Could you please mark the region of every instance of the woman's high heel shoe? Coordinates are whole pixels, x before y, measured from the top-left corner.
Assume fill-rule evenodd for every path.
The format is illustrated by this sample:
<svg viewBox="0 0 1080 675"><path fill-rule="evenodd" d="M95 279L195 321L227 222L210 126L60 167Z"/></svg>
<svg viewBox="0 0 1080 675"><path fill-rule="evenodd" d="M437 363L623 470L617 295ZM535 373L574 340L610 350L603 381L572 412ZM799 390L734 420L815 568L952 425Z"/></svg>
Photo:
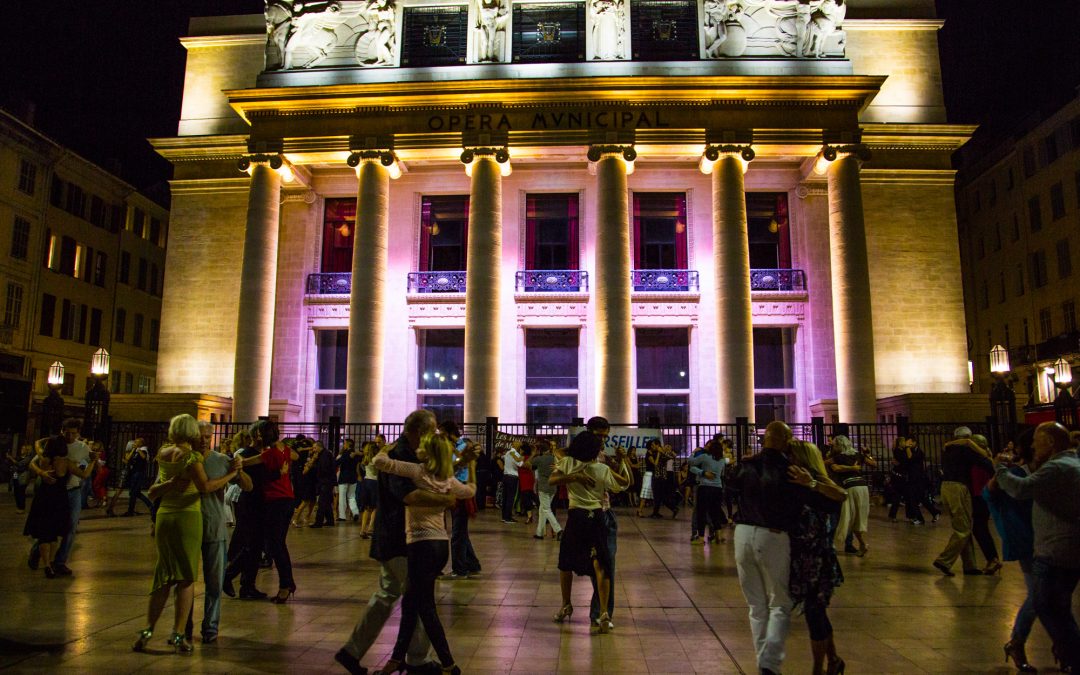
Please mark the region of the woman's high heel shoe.
<svg viewBox="0 0 1080 675"><path fill-rule="evenodd" d="M148 628L139 632L136 640L132 647L132 651L137 652L143 652L153 635L153 631Z"/></svg>
<svg viewBox="0 0 1080 675"><path fill-rule="evenodd" d="M294 585L293 587L280 589L277 595L270 598L270 601L275 604L286 604L291 597L295 594L296 588ZM282 596L283 591L286 595Z"/></svg>
<svg viewBox="0 0 1080 675"><path fill-rule="evenodd" d="M845 672L846 664L842 658L837 657L836 660L829 661L827 666L826 675L841 675Z"/></svg>
<svg viewBox="0 0 1080 675"><path fill-rule="evenodd" d="M999 560L995 559L987 563L987 565L982 569L983 575L993 575L1002 569L1002 564Z"/></svg>
<svg viewBox="0 0 1080 675"><path fill-rule="evenodd" d="M167 643L174 648L175 653L184 656L189 656L194 652L193 645L180 633L173 633L171 637L168 639Z"/></svg>
<svg viewBox="0 0 1080 675"><path fill-rule="evenodd" d="M573 613L573 606L568 604L561 607L559 611L553 616L553 621L557 623L562 623L570 618Z"/></svg>
<svg viewBox="0 0 1080 675"><path fill-rule="evenodd" d="M461 675L461 669L456 665L454 665L447 668L447 667L442 668L442 672L446 675Z"/></svg>
<svg viewBox="0 0 1080 675"><path fill-rule="evenodd" d="M610 632L611 626L610 616L606 611L597 618L597 634L606 634Z"/></svg>
<svg viewBox="0 0 1080 675"><path fill-rule="evenodd" d="M1004 644L1005 662L1012 661L1018 672L1027 673L1034 673L1038 670L1028 663L1024 646L1023 644L1010 641Z"/></svg>

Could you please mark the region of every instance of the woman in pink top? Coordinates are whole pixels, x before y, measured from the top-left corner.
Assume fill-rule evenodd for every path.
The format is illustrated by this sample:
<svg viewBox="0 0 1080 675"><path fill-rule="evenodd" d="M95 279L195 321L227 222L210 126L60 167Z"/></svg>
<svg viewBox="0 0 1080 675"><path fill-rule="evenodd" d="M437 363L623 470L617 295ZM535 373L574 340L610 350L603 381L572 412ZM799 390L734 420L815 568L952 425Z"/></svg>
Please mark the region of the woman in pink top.
<svg viewBox="0 0 1080 675"><path fill-rule="evenodd" d="M444 673L461 673L455 664L435 605L435 581L449 559L449 538L445 508L406 505L406 533L408 568L408 585L403 598L399 632L391 657L380 672L386 674L405 670L404 658L419 617L440 660ZM467 484L462 483L453 477L453 445L445 436L429 435L422 438L417 453L419 464L391 459L388 454L390 446L383 447L372 463L378 470L412 479L417 488L443 494L448 493L459 499L469 499L475 495L475 458L469 462Z"/></svg>

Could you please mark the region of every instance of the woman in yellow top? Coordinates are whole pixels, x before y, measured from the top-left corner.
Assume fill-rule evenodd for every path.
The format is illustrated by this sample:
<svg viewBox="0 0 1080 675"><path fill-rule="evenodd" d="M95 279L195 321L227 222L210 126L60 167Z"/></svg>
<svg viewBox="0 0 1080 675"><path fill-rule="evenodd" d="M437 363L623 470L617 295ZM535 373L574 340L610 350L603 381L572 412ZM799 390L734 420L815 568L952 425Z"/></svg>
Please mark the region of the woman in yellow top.
<svg viewBox="0 0 1080 675"><path fill-rule="evenodd" d="M197 580L201 554L202 536L201 493L213 492L225 486L236 476L237 467L223 477L212 481L207 478L199 449L202 441L197 421L190 415L185 414L174 417L170 422L167 443L156 456L159 470L158 484L151 491L162 496L156 516L156 544L158 555L148 609L148 627L140 632L133 646L134 651L143 651L153 635L154 626L164 609L171 587L176 586L174 629L168 642L178 654L190 655L194 648L184 637L184 629L192 608L194 593L193 583Z"/></svg>

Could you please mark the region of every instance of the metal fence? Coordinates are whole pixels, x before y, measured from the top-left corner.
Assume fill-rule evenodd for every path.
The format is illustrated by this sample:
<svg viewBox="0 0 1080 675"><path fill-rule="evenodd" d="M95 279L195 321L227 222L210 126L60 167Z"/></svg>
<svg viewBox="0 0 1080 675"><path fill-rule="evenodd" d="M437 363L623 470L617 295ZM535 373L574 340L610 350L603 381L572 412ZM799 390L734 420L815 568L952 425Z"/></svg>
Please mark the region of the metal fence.
<svg viewBox="0 0 1080 675"><path fill-rule="evenodd" d="M937 475L942 450L958 426L967 426L975 433L987 434L989 430L986 422L912 423L902 417L893 423L851 424L828 424L816 417L811 423L790 424L794 438L811 442L823 448L833 435L846 434L857 448L865 448L878 464L865 472L876 489L883 486L891 465L893 448L899 436L914 437L925 453L933 476ZM735 423L667 425L660 427L663 443L672 446L680 463L718 434L732 439L737 460L760 451L765 426L740 421ZM403 423L344 423L332 422L287 422L278 424L283 440L294 439L301 436L319 441L336 452L346 438L362 443L381 435L391 443L402 433ZM461 425L463 435L479 442L490 452L494 449L498 434L550 438L558 442L568 440L571 425L507 423L490 422ZM115 469L122 465L122 454L128 442L139 437L153 450L166 443L167 422L112 422L105 441L109 466ZM216 423L214 428L213 444L218 448L225 439L249 427L243 423ZM645 425L620 425L629 427L656 428ZM117 478L120 472L115 470L112 475Z"/></svg>

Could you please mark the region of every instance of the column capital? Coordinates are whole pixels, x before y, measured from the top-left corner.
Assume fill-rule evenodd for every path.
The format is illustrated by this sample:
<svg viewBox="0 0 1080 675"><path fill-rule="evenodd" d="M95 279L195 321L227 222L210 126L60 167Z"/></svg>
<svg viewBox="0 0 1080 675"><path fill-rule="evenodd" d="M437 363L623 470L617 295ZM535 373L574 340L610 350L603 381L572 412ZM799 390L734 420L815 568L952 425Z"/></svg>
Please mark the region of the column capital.
<svg viewBox="0 0 1080 675"><path fill-rule="evenodd" d="M260 165L267 166L276 171L281 169L285 164L285 157L280 153L252 153L243 156L237 161L238 169L242 172L249 172L253 166Z"/></svg>
<svg viewBox="0 0 1080 675"><path fill-rule="evenodd" d="M756 153L753 149L751 144L738 144L706 145L703 153L703 157L710 162L715 162L723 155L734 155L747 162L751 161L756 157Z"/></svg>
<svg viewBox="0 0 1080 675"><path fill-rule="evenodd" d="M868 146L862 143L852 143L835 145L828 143L824 143L822 147L821 154L822 158L829 162L835 161L841 156L853 156L862 162L867 161L871 158L871 152Z"/></svg>
<svg viewBox="0 0 1080 675"><path fill-rule="evenodd" d="M471 177L473 169L475 165L475 160L482 158L487 158L492 159L499 164L501 173L504 177L509 176L511 172L510 156L507 145L499 147L481 146L463 145L463 150L460 156L460 160L465 167L466 174Z"/></svg>
<svg viewBox="0 0 1080 675"><path fill-rule="evenodd" d="M378 162L385 167L390 167L398 161L397 157L392 149L366 149L358 151L352 151L347 159L347 164L351 167L355 168L364 162Z"/></svg>
<svg viewBox="0 0 1080 675"><path fill-rule="evenodd" d="M606 155L610 155L621 156L625 161L630 162L636 161L637 153L633 143L630 144L590 144L587 154L587 157L590 162L597 162Z"/></svg>

